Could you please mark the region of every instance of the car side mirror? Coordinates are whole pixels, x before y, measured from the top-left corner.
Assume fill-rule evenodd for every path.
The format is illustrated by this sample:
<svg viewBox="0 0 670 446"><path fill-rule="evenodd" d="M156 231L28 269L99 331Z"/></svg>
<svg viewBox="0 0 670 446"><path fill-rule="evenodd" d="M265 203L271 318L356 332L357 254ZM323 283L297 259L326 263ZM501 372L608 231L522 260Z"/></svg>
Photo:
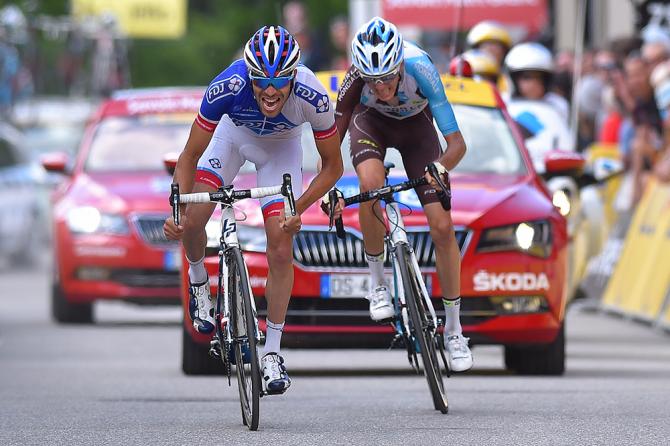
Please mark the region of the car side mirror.
<svg viewBox="0 0 670 446"><path fill-rule="evenodd" d="M40 157L40 162L44 169L48 172L67 174L67 169L69 162L69 157L66 153L62 152L54 152L45 154Z"/></svg>
<svg viewBox="0 0 670 446"><path fill-rule="evenodd" d="M168 153L164 155L163 160L164 166L167 172L170 176L173 176L175 171L179 155L178 153Z"/></svg>
<svg viewBox="0 0 670 446"><path fill-rule="evenodd" d="M545 163L546 174L549 176L555 176L559 175L564 176L579 177L583 171L586 163L585 157L579 153L559 150L552 150L547 152L544 159Z"/></svg>

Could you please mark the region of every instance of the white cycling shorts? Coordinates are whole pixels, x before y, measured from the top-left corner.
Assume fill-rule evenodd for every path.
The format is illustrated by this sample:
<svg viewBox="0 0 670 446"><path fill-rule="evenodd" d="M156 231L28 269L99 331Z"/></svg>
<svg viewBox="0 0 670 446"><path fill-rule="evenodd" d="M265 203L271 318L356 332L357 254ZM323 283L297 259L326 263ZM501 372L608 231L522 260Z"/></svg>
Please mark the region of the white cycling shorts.
<svg viewBox="0 0 670 446"><path fill-rule="evenodd" d="M248 161L255 165L257 174L257 187L264 187L282 185L284 173L290 173L295 199L302 194L302 154L301 137L299 132L294 136L282 138L258 137L247 130L236 126L225 116L218 124L210 143L198 162L195 181L214 188L232 184L244 163ZM264 218L279 215L283 210L283 197L272 196L260 199Z"/></svg>

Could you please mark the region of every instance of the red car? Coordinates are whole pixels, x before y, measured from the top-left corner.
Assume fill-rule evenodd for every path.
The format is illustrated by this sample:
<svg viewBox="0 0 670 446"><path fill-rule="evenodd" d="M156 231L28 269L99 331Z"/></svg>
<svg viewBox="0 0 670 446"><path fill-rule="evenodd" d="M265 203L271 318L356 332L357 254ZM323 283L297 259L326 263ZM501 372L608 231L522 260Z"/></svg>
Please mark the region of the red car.
<svg viewBox="0 0 670 446"><path fill-rule="evenodd" d="M89 121L75 160L69 160L65 153L50 154L43 158L43 165L47 170L64 173L65 178L56 191L53 200L54 248L54 265L52 295L52 314L57 322L92 322L92 303L99 299L120 299L141 303L178 303L180 256L177 243L167 241L162 230L164 220L170 213L168 198L171 180L163 167L163 157L168 152L180 152L183 148L202 96L203 89L156 89L119 92L102 104Z"/></svg>
<svg viewBox="0 0 670 446"><path fill-rule="evenodd" d="M474 343L504 344L506 366L521 373L560 374L564 371L565 352L564 319L567 297L568 238L565 219L554 205L542 178L536 174L522 139L495 89L487 83L445 76L443 81L468 147L466 156L451 175L453 195L453 215L463 259L461 277L462 304L461 317L465 333ZM388 346L393 336L393 327L370 321L366 299L368 275L356 208L346 209L343 217L348 236L344 242L338 241L334 232L328 232L328 218L314 205L302 216L303 228L294 241L295 282L284 329L284 343L294 346ZM260 317L265 315L264 286L268 275L262 219L255 203L242 204L247 220L238 224L238 232L247 263ZM408 210L405 223L437 308L442 308L440 287L435 270L434 252L426 221L414 191L399 195ZM182 367L187 374L214 373L217 364L207 358L208 338L193 331L187 312L187 277L182 273L182 299L184 310ZM205 261L215 293L217 265L216 247L220 229L215 216L208 226L208 256ZM316 151L307 131L303 139L305 158L304 180L307 184L314 176ZM549 174L579 166L580 160L568 154L555 156L547 166ZM358 182L350 164L338 185L347 197L358 192ZM248 187L254 184L255 175L243 170L236 180L236 187ZM338 74L325 74L324 85L338 85ZM391 171L391 182L404 180L403 170L397 169ZM389 149L391 161L402 167L398 153ZM348 149L343 149L345 164L349 162Z"/></svg>

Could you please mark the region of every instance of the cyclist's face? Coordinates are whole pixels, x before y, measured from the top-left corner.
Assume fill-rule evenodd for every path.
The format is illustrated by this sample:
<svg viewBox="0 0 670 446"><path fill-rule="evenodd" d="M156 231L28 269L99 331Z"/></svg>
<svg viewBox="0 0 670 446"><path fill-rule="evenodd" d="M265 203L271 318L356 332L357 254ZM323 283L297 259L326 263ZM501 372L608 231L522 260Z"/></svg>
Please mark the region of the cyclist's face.
<svg viewBox="0 0 670 446"><path fill-rule="evenodd" d="M266 116L270 118L275 117L281 112L284 104L289 96L293 82L290 82L285 86L281 88L275 88L272 84L263 90L252 82L253 91L261 112Z"/></svg>
<svg viewBox="0 0 670 446"><path fill-rule="evenodd" d="M388 101L394 98L397 90L398 84L400 80L400 76L399 74L392 79L386 82L382 82L368 83L369 88L370 87L377 98L382 101Z"/></svg>

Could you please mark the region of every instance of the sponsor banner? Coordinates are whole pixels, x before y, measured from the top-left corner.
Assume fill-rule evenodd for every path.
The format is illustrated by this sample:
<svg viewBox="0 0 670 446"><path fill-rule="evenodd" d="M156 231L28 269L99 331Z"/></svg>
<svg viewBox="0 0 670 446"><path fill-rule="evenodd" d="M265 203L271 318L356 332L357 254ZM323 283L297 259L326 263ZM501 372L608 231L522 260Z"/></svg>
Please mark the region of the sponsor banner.
<svg viewBox="0 0 670 446"><path fill-rule="evenodd" d="M476 105L488 107L497 107L497 101L493 90L489 84L484 82L478 82L465 78L458 78L447 75L441 75L441 81L448 99L452 104L461 104ZM326 89L331 101L335 102L337 99L338 89L344 79L345 71L324 71L315 73L318 79Z"/></svg>
<svg viewBox="0 0 670 446"><path fill-rule="evenodd" d="M625 240L620 258L608 283L603 299L602 306L607 309L626 314L643 320L654 321L659 318L670 284L670 262L667 257L670 250L670 185L657 183L655 179L651 179L636 210Z"/></svg>
<svg viewBox="0 0 670 446"><path fill-rule="evenodd" d="M548 12L546 0L382 0L382 10L384 18L398 25L410 25L442 30L454 30L458 25L460 30L468 30L479 22L485 20L495 20L510 27L527 29L530 33L541 32L548 22ZM459 11L462 4L463 10Z"/></svg>
<svg viewBox="0 0 670 446"><path fill-rule="evenodd" d="M132 38L170 39L182 37L186 32L187 0L71 0L71 7L72 16L78 19L91 16L97 16L103 14L111 14L115 16L119 27L123 34Z"/></svg>

